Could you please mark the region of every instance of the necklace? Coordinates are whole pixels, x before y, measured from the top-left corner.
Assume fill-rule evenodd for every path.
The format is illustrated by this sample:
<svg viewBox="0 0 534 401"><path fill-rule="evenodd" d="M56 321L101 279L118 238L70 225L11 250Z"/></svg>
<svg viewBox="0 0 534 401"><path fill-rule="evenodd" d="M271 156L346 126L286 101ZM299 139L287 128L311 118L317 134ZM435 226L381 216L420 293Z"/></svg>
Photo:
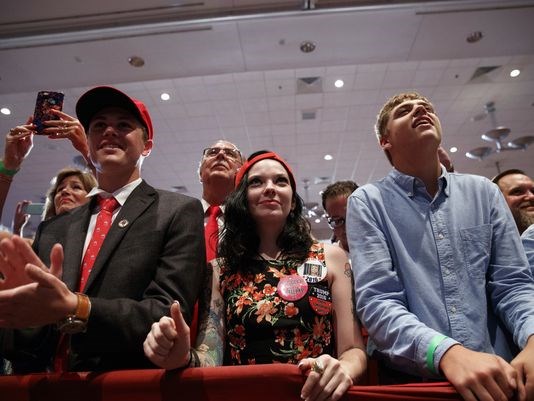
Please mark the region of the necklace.
<svg viewBox="0 0 534 401"><path fill-rule="evenodd" d="M278 260L280 257L282 252L280 251L278 251L275 256L274 258L270 256L265 253L261 253L259 254L260 258L266 261L278 261Z"/></svg>

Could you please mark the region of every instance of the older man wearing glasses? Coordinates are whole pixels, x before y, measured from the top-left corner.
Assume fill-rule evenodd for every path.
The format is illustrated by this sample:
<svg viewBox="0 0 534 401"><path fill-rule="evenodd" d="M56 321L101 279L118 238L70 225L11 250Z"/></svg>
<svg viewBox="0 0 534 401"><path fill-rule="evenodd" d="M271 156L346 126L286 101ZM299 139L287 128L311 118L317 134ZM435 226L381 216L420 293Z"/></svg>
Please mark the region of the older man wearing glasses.
<svg viewBox="0 0 534 401"><path fill-rule="evenodd" d="M347 252L349 252L345 226L347 198L359 187L354 181L346 180L348 181L338 181L326 187L322 194L322 205L328 216L328 223L333 231L334 237L338 242L339 246Z"/></svg>
<svg viewBox="0 0 534 401"><path fill-rule="evenodd" d="M209 147L204 149L199 168L199 172L200 180L203 186L202 202L206 211L209 206L218 206L223 204L226 197L234 189L234 180L236 172L243 162L243 158L241 153L237 146L230 142L223 140L218 140Z"/></svg>
<svg viewBox="0 0 534 401"><path fill-rule="evenodd" d="M223 224L224 202L229 193L234 189L234 181L236 172L243 163L243 157L240 151L235 144L222 139L216 141L209 147L204 149L199 165L198 171L200 180L203 186L203 192L201 200L204 210L205 237L207 262L217 257L217 251L219 232ZM198 319L198 305L196 305L191 326L191 340L193 344L196 338Z"/></svg>

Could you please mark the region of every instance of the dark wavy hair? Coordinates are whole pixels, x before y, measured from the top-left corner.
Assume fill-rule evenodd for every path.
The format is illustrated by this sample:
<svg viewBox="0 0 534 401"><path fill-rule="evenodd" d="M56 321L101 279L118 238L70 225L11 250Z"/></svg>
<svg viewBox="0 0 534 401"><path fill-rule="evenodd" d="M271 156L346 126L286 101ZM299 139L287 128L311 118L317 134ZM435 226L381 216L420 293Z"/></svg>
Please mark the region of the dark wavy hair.
<svg viewBox="0 0 534 401"><path fill-rule="evenodd" d="M225 222L219 246L219 256L225 259L226 266L232 271L251 272L256 265L259 257L258 249L260 242L256 227L256 223L249 212L247 193L249 172L247 171L236 188L227 198L225 204ZM307 220L302 215L303 199L293 190L293 199L295 206L288 216L282 231L277 239L277 243L282 252L281 258L292 258L303 262L306 258L310 248L314 241L311 235L311 229ZM253 154L247 159L250 160L266 151L261 151ZM293 175L289 170L288 174Z"/></svg>

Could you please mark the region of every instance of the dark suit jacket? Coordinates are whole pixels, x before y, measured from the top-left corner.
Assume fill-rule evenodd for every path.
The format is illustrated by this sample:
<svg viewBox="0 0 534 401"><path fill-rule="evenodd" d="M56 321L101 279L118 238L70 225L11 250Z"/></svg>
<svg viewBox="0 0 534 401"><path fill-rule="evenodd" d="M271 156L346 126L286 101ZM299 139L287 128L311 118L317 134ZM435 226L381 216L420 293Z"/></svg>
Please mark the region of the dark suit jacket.
<svg viewBox="0 0 534 401"><path fill-rule="evenodd" d="M198 200L179 194L154 189L143 181L131 194L117 215L97 257L85 289L91 301L91 312L86 333L72 335L70 368L77 371L123 369L153 367L143 355L142 344L153 323L169 313L169 307L173 300L178 300L187 320L191 318L192 309L199 294L206 270L203 219L203 208ZM63 280L71 291L77 291L84 243L93 205L94 199L90 203L42 223L38 229L34 243L34 250L48 267L51 248L56 243L61 243L64 248ZM3 354L14 363L17 372L41 371L48 365L57 345L58 333L54 324L40 329L18 330L4 330L3 335Z"/></svg>

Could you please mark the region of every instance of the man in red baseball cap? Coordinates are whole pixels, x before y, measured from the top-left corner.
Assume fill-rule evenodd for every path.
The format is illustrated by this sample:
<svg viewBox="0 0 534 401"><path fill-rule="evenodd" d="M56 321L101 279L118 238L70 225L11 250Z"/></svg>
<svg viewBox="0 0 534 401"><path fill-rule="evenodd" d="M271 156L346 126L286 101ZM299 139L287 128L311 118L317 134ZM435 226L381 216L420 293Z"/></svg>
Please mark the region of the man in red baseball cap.
<svg viewBox="0 0 534 401"><path fill-rule="evenodd" d="M189 320L206 271L203 226L203 211L200 201L183 195L155 189L141 179L141 162L152 150L153 130L150 114L144 104L112 87L96 87L83 94L76 105L77 115L87 134L89 157L95 168L99 186L87 195L93 199L85 205L41 224L36 235L33 250L18 236L1 242L0 250L5 256L0 262L0 272L5 277L0 283L0 305L10 305L4 308L0 306L0 327L9 328L0 332L0 353L12 361L15 373L44 371L49 369L81 371L144 368L152 366L143 355L142 343L153 322L166 315L172 302L178 300L183 313Z"/></svg>
<svg viewBox="0 0 534 401"><path fill-rule="evenodd" d="M115 88L107 86L100 86L90 90L80 97L76 105L76 113L79 120L87 132L92 118L100 111L109 107L117 107L128 111L137 118L146 130L147 139L153 140L153 128L151 118L147 109L143 102L129 96Z"/></svg>

